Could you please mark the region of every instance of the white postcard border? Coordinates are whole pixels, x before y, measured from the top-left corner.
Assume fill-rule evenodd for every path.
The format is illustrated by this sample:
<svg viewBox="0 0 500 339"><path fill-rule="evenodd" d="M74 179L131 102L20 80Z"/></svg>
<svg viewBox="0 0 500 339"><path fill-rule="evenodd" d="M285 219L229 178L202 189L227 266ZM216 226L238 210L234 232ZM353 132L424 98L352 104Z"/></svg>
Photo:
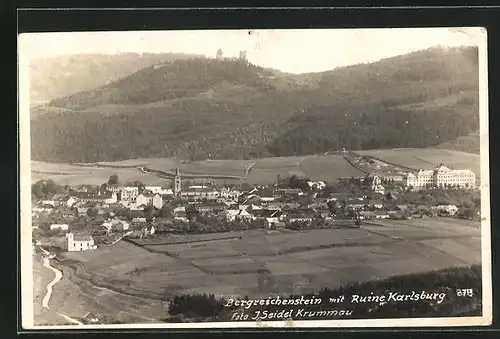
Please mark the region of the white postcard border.
<svg viewBox="0 0 500 339"><path fill-rule="evenodd" d="M488 76L487 53L487 29L482 27L468 27L464 28L449 28L469 33L473 40L477 42L479 62L479 94L480 128L481 199L482 301L482 316L474 317L434 318L363 319L307 320L250 322L218 322L184 323L134 324L34 326L33 297L33 273L31 211L31 173L30 150L30 114L29 91L29 56L19 52L26 49L23 45L23 33L18 36L18 88L19 110L18 114L19 132L20 172L19 176L21 203L20 230L21 258L21 296L22 326L25 330L58 329L148 329L170 328L168 329L239 328L285 327L310 328L344 328L359 327L364 328L405 327L479 326L491 325L492 319L491 230L489 180L489 141L488 112Z"/></svg>

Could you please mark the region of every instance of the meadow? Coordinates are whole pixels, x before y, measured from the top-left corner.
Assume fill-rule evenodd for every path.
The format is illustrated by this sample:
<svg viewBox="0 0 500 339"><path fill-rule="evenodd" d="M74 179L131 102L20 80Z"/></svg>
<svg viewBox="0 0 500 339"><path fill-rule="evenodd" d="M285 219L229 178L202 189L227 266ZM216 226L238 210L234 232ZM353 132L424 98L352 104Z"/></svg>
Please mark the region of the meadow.
<svg viewBox="0 0 500 339"><path fill-rule="evenodd" d="M384 161L409 167L417 170L422 169L432 169L442 163L455 169L471 169L478 177L480 174L480 156L476 154L440 149L432 149L402 149L380 150L370 150L356 151L357 154L375 157Z"/></svg>
<svg viewBox="0 0 500 339"><path fill-rule="evenodd" d="M253 185L275 183L278 175L285 177L293 175L318 180L333 182L342 177L352 177L363 176L364 173L352 166L341 155L311 155L304 156L264 158L253 160L218 160L186 161L164 158L153 159L149 158L132 159L118 162L104 162L93 164L58 164L33 161L31 167L33 182L42 179L52 179L61 184L103 184L112 174L117 174L122 182L133 181L137 180L149 185L164 184L167 179L162 178L155 175L141 172L137 167L141 167L174 173L177 167L183 174L200 176L197 181L203 181L202 175L221 175L231 176L236 179L216 179L221 182L232 183L240 183L239 177L244 177L246 168L255 162L247 176L243 181ZM440 149L392 149L390 150L379 150L357 151L358 154L375 157L381 160L415 169L431 169L442 163L456 169L471 169L479 178L480 172L480 155Z"/></svg>
<svg viewBox="0 0 500 339"><path fill-rule="evenodd" d="M241 232L242 238L186 243L166 243L165 239L143 243L141 247L124 240L110 247L101 247L95 251L62 254L61 260L66 260L65 264L74 267L77 279L119 293L157 300L188 293L212 293L223 296L243 296L256 297L281 293L306 293L326 287L335 288L348 283L386 278L393 275L425 272L436 269L480 263L480 231L477 223L462 221L456 223L454 219L440 219L428 218L405 221L386 221L372 225L365 225L358 229L328 229L301 231L278 231L254 230ZM269 282L264 286L260 283L263 278Z"/></svg>

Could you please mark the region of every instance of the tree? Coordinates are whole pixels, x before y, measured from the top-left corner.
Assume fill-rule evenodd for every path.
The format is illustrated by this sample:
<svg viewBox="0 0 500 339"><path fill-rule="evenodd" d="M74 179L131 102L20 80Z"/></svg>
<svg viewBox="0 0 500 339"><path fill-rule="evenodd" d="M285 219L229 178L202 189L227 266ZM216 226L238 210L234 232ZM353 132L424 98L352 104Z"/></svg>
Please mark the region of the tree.
<svg viewBox="0 0 500 339"><path fill-rule="evenodd" d="M49 180L40 180L33 184L32 187L32 193L35 197L39 199L43 198L47 198L57 193L62 191L63 189L62 187L57 185L52 179L47 179Z"/></svg>
<svg viewBox="0 0 500 339"><path fill-rule="evenodd" d="M97 216L98 212L99 211L95 208L89 208L87 211L87 215L92 218L95 218Z"/></svg>
<svg viewBox="0 0 500 339"><path fill-rule="evenodd" d="M119 179L117 175L115 174L113 175L111 175L108 180L107 184L110 186L115 186L119 184Z"/></svg>
<svg viewBox="0 0 500 339"><path fill-rule="evenodd" d="M151 222L153 218L153 207L148 205L144 208L143 212L147 222Z"/></svg>

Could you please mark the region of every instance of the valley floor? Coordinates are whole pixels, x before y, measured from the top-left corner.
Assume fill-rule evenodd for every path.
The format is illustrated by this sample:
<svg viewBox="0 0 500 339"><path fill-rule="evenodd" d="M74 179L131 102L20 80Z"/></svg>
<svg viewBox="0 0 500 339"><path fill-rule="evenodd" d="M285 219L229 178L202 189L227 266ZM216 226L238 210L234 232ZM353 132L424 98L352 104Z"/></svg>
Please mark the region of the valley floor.
<svg viewBox="0 0 500 339"><path fill-rule="evenodd" d="M108 315L119 321L127 323L150 323L168 317L166 304L160 300L176 295L190 293L212 293L222 296L248 296L253 298L275 294L300 294L319 290L324 287L334 288L354 282L385 278L389 276L423 272L455 266L465 266L481 262L480 224L469 221L441 218L425 218L405 221L385 221L363 226L359 229L326 229L297 232L288 230L278 231L252 230L243 232L242 238L209 241L200 243L169 244L154 242L140 246L124 241L92 251L65 253L52 264L63 271L64 278L55 286L51 303L57 310L71 317L82 317L88 312ZM259 272L265 268L269 273L264 276Z"/></svg>

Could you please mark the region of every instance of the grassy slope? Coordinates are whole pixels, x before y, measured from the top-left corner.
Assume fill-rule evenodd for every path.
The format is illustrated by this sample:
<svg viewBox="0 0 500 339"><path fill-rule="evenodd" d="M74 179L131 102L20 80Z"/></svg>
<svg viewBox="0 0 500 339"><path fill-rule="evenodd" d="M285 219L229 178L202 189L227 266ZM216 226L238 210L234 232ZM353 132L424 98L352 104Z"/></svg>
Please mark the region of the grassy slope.
<svg viewBox="0 0 500 339"><path fill-rule="evenodd" d="M400 147L408 143L416 147L425 147L436 143L436 133L447 140L463 134L466 127L473 128L476 121L477 66L474 60L474 50L453 50L445 52L435 48L370 64L350 66L323 73L300 75L276 75L273 71L239 62L202 59L182 60L160 67L145 68L130 76L100 88L52 101L51 109L61 111L58 115L45 114L32 119L32 155L35 159L84 162L118 160L142 157L168 157L237 159L322 153L339 147L359 148ZM441 99L444 104L429 108L423 113L407 105ZM454 114L459 124L453 125L451 131L445 123L441 128L429 122L450 121L450 114ZM399 132L403 118L412 120L411 128L404 134ZM463 96L463 100L445 100L458 95ZM397 112L391 112L391 107L399 107ZM356 138L362 142L356 147Z"/></svg>
<svg viewBox="0 0 500 339"><path fill-rule="evenodd" d="M447 149L465 152L477 154L480 154L480 141L479 130L468 135L464 136L457 137L456 139L437 145L436 148L443 149Z"/></svg>

